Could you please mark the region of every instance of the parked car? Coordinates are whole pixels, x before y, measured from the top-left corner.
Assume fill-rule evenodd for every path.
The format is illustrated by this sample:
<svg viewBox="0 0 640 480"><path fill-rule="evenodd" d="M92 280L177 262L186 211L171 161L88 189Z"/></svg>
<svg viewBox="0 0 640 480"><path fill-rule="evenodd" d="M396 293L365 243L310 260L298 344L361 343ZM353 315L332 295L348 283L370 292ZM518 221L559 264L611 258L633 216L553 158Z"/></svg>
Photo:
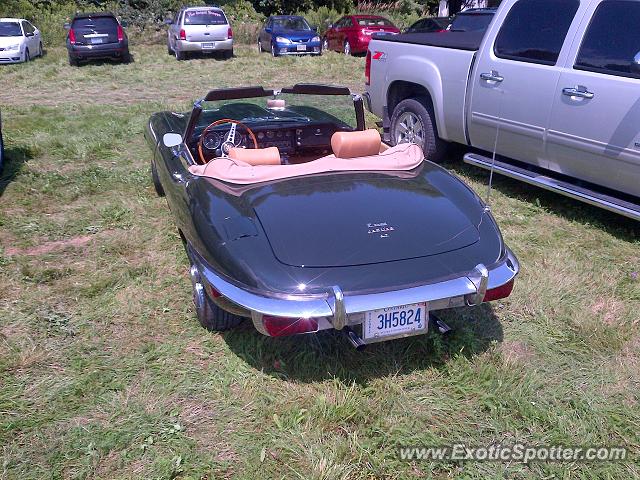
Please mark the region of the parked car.
<svg viewBox="0 0 640 480"><path fill-rule="evenodd" d="M342 52L348 55L362 53L366 52L370 40L373 34L386 34L391 35L400 33L400 30L390 21L383 17L371 15L350 15L341 18L334 24L330 25L323 38L323 50L332 50Z"/></svg>
<svg viewBox="0 0 640 480"><path fill-rule="evenodd" d="M479 304L510 295L519 267L516 257L505 245L494 218L479 197L457 177L432 162L426 162L417 144L387 147L376 130L366 130L362 98L343 87L304 84L275 91L257 87L212 90L185 115L162 111L150 117L145 136L153 153L151 171L156 192L166 197L188 255L196 314L203 327L223 331L249 320L262 335L281 336L335 329L344 332L354 346L425 333L431 324L441 330L449 328L434 315L440 310Z"/></svg>
<svg viewBox="0 0 640 480"><path fill-rule="evenodd" d="M461 143L488 153L469 153L464 158L466 162L640 220L640 133L637 120L640 116L640 2L607 0L584 2L576 0L504 0L487 32L456 32L413 35L408 43L405 35L372 40L366 63L367 88L366 99L371 111L382 118L386 138L393 144L411 139L420 143L431 161L442 158L447 142ZM494 150L498 157L496 162L491 161Z"/></svg>
<svg viewBox="0 0 640 480"><path fill-rule="evenodd" d="M226 60L233 56L233 31L225 14L220 7L189 7L178 11L173 19L166 21L169 25L167 37L167 50L170 55L175 55L177 60L184 60L188 54L198 53L202 54L211 53L221 53Z"/></svg>
<svg viewBox="0 0 640 480"><path fill-rule="evenodd" d="M450 25L451 21L450 17L430 17L426 18L423 18L417 21L405 30L404 33L422 33L439 32L446 31L447 27Z"/></svg>
<svg viewBox="0 0 640 480"><path fill-rule="evenodd" d="M258 40L258 48L259 52L270 51L273 56L310 54L317 55L321 55L321 40L317 32L317 27L311 27L304 17L287 15L289 16L270 16L259 33Z"/></svg>
<svg viewBox="0 0 640 480"><path fill-rule="evenodd" d="M111 12L97 12L93 13L77 13L71 22L64 27L68 29L66 44L68 52L69 64L73 66L78 66L80 62L101 59L110 59L127 63L131 61L131 56L129 51L128 38L123 26Z"/></svg>
<svg viewBox="0 0 640 480"><path fill-rule="evenodd" d="M33 25L25 19L11 18L0 18L0 63L10 63L27 62L31 59L37 56L42 56L43 50L41 35L39 30Z"/></svg>
<svg viewBox="0 0 640 480"><path fill-rule="evenodd" d="M469 32L486 31L494 16L498 8L471 8L460 12L454 16L447 30L457 32Z"/></svg>

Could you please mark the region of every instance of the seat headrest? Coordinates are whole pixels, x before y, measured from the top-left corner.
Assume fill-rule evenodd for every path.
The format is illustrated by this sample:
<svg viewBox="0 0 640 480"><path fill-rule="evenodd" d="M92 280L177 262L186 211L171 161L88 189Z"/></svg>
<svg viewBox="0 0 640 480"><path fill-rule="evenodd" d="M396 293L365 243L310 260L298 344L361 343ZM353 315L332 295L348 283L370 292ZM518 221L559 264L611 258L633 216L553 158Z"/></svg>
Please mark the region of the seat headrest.
<svg viewBox="0 0 640 480"><path fill-rule="evenodd" d="M274 108L281 109L285 108L285 100L279 99L268 99L267 102L267 108Z"/></svg>
<svg viewBox="0 0 640 480"><path fill-rule="evenodd" d="M344 132L337 132L332 135L331 141L331 145L334 155L339 158L351 158L375 155L380 153L381 145L381 137L377 130L373 129L369 129L364 131Z"/></svg>
<svg viewBox="0 0 640 480"><path fill-rule="evenodd" d="M241 161L249 164L253 166L266 165L281 165L281 159L278 147L276 147L267 147L269 148L257 149L235 148L229 149L228 155L230 159Z"/></svg>

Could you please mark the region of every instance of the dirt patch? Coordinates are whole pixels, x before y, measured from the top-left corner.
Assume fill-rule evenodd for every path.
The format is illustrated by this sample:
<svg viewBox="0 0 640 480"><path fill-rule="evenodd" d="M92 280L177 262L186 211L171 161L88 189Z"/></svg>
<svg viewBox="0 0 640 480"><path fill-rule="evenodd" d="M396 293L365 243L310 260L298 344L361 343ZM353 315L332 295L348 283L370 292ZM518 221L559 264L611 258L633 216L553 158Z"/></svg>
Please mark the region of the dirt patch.
<svg viewBox="0 0 640 480"><path fill-rule="evenodd" d="M56 251L63 250L69 248L78 248L88 244L94 237L90 235L83 236L78 236L63 240L47 242L36 246L23 249L12 247L7 248L4 253L7 256L14 256L18 255L23 256L37 256L47 254Z"/></svg>
<svg viewBox="0 0 640 480"><path fill-rule="evenodd" d="M531 362L535 357L535 353L529 345L521 341L505 341L498 347L506 364L525 364Z"/></svg>
<svg viewBox="0 0 640 480"><path fill-rule="evenodd" d="M605 324L609 326L619 325L619 321L624 315L624 304L621 302L613 298L605 298L601 297L595 300L597 301L591 306L591 311L596 318L601 320Z"/></svg>

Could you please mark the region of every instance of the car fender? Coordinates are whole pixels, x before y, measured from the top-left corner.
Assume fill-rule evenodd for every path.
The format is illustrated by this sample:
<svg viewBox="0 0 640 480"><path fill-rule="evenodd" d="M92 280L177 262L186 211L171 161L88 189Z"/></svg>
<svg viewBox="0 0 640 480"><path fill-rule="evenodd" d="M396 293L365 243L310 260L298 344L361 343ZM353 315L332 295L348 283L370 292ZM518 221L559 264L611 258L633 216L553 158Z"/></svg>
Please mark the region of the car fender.
<svg viewBox="0 0 640 480"><path fill-rule="evenodd" d="M442 78L438 66L431 60L422 56L407 53L392 57L388 62L384 84L388 86L385 99L388 107L391 93L394 86L394 82L402 82L414 84L424 88L428 93L432 104L439 136L446 141L449 138L447 132L443 106L443 99ZM389 109L389 116L393 115L390 107Z"/></svg>

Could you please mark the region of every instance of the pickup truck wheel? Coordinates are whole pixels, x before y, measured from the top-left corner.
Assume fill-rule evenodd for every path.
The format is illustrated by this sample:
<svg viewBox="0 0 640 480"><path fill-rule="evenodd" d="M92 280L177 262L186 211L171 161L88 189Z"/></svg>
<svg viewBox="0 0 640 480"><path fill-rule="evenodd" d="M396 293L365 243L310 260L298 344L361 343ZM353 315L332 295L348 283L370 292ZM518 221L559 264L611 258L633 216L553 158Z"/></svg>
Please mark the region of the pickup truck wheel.
<svg viewBox="0 0 640 480"><path fill-rule="evenodd" d="M205 291L205 286L201 281L198 269L195 265L192 265L190 271L193 288L193 299L198 319L201 325L208 330L215 331L223 331L231 329L237 326L243 322L244 318L225 311L213 302Z"/></svg>
<svg viewBox="0 0 640 480"><path fill-rule="evenodd" d="M427 160L434 162L440 161L444 153L446 144L438 137L434 115L432 109L416 99L405 99L397 105L393 111L391 122L391 138L393 145L404 143L415 143L421 147Z"/></svg>

